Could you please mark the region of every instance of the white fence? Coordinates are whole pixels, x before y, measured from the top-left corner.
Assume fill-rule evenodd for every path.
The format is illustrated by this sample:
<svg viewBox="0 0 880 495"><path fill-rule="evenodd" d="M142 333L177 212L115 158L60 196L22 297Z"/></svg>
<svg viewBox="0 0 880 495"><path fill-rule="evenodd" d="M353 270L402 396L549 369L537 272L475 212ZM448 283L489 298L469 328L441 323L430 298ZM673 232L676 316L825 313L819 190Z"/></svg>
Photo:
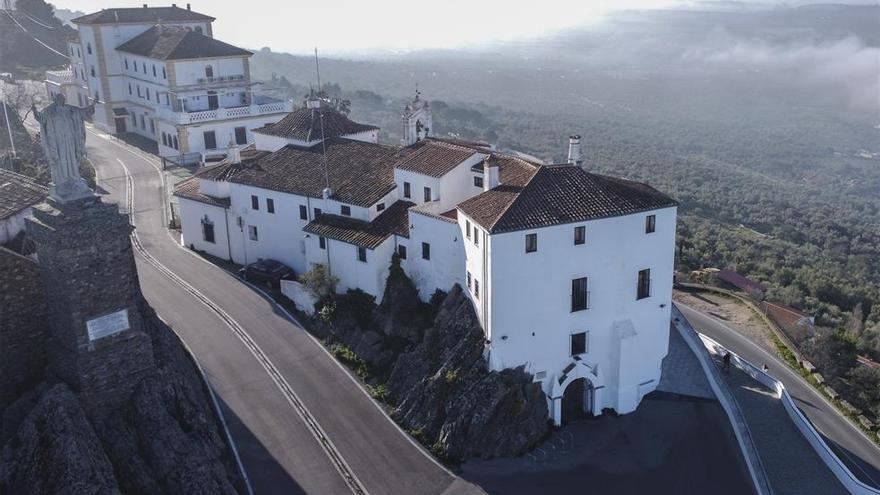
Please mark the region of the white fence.
<svg viewBox="0 0 880 495"><path fill-rule="evenodd" d="M830 448L810 421L798 408L782 383L765 373L759 368L735 354L705 335L698 334L704 345L712 354L721 355L726 352L730 353L732 363L748 375L776 392L786 411L797 428L817 452L820 457L843 485L854 495L880 495L880 490L867 485L856 478L851 471L837 456Z"/></svg>

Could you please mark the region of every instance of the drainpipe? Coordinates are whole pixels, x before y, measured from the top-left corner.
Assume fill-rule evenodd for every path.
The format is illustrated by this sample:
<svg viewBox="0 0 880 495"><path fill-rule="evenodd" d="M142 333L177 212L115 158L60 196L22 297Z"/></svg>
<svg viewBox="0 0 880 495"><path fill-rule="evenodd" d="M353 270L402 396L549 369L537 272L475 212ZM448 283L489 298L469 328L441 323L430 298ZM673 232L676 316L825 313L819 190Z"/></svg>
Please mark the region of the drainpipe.
<svg viewBox="0 0 880 495"><path fill-rule="evenodd" d="M224 216L226 232L227 242L227 247L228 261L232 262L230 231L228 223L228 208L224 208Z"/></svg>

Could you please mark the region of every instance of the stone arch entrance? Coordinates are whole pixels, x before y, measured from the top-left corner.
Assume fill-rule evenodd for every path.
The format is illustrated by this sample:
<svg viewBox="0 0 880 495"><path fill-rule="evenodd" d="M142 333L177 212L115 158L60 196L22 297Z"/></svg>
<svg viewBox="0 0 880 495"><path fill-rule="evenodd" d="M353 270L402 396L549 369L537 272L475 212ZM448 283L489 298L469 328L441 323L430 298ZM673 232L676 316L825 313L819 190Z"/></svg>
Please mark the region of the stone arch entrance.
<svg viewBox="0 0 880 495"><path fill-rule="evenodd" d="M593 416L595 397L595 390L592 383L587 378L577 378L569 383L563 393L562 401L561 422L563 424Z"/></svg>

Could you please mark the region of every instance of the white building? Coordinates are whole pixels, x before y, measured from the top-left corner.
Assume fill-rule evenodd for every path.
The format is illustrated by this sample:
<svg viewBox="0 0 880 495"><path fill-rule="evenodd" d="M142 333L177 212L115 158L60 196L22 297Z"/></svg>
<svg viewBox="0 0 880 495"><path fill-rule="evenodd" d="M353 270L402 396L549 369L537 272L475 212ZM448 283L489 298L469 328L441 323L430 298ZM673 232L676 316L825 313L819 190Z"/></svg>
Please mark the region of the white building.
<svg viewBox="0 0 880 495"><path fill-rule="evenodd" d="M267 98L256 93L250 75L249 60L252 53L214 39L212 25L214 18L173 5L169 7L149 7L145 4L142 8L121 8L107 9L73 19L79 33L79 43L72 47L78 57L72 58L71 71L78 84L80 74L96 107L94 123L108 133L134 132L157 142L160 156L189 161L213 153L223 153L230 144L245 145L253 141L252 130L277 121L292 109L290 102Z"/></svg>
<svg viewBox="0 0 880 495"><path fill-rule="evenodd" d="M82 107L88 106L92 103L86 77L85 67L83 63L83 57L78 35L74 35L67 40L67 49L70 59L70 64L62 70L54 71L47 71L45 83L49 100L54 101L55 94L63 94L67 104Z"/></svg>
<svg viewBox="0 0 880 495"><path fill-rule="evenodd" d="M14 172L0 168L0 246L15 240L25 230L25 219L32 217L32 207L45 200L49 190L44 186L39 184L30 178Z"/></svg>
<svg viewBox="0 0 880 495"><path fill-rule="evenodd" d="M545 165L519 155L499 152L484 144L426 137L431 109L417 97L404 114L404 129L421 129L406 146L376 144L376 128L355 123L317 98L272 126L255 130L255 147L223 164L207 168L178 187L185 245L242 264L270 257L289 265L299 274L320 263L340 280L337 291L358 288L381 299L392 253L400 254L402 267L414 281L423 300L458 283L467 290L486 335L486 359L493 370L522 366L543 385L554 422L577 413L599 414L607 407L623 414L634 410L643 396L656 388L668 342L672 284L676 202L647 185L587 172L581 167L580 138L572 135L568 165Z"/></svg>

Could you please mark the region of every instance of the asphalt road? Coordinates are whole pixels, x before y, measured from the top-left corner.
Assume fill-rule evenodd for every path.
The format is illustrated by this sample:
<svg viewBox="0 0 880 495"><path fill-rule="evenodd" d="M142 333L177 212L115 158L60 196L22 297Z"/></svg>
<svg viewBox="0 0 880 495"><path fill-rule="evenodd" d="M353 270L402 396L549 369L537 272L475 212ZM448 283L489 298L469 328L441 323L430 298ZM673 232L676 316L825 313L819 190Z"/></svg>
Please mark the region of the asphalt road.
<svg viewBox="0 0 880 495"><path fill-rule="evenodd" d="M680 303L675 303L696 330L715 340L746 360L758 366L767 365L771 376L782 382L800 409L807 416L829 445L837 452L838 456L861 481L871 486L880 488L880 449L874 444L857 428L837 412L836 408L832 405L799 375L792 370L779 358L771 354L721 320Z"/></svg>
<svg viewBox="0 0 880 495"><path fill-rule="evenodd" d="M126 170L133 179L133 217L139 241L149 255L137 255L143 293L160 315L169 323L194 352L217 392L255 493L310 493L333 494L362 490L374 494L430 494L481 493L480 489L452 475L395 425L349 373L320 344L261 293L181 247L166 232L158 161L89 129L87 140L89 154L98 172L99 186L110 198L124 206ZM150 257L182 280L188 288L183 287L148 261ZM347 483L341 473L351 473L355 480ZM222 308L222 315L209 307Z"/></svg>

